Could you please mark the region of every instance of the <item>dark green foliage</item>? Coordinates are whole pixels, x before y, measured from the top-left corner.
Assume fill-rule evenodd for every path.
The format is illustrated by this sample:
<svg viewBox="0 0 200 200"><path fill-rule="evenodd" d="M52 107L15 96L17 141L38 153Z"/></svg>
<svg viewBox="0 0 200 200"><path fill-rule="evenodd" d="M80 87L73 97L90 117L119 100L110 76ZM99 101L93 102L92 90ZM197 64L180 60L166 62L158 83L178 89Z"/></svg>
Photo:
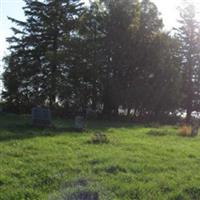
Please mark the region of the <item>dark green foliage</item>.
<svg viewBox="0 0 200 200"><path fill-rule="evenodd" d="M88 108L108 119L116 118L120 116L141 121L164 121L176 115L178 109L191 106L190 113L194 110L198 110L199 89L198 46L198 37L194 16L187 13L182 17L188 19L179 31L179 37L175 37L163 30L163 23L156 5L148 0L139 1L135 0L110 0L92 1L87 7L78 0L45 0L41 1L33 0L26 0L24 11L27 20L23 22L9 18L17 26L12 28L14 33L13 37L8 38L10 53L5 59L5 71L3 75L4 88L3 95L8 110L20 113L30 112L31 107L39 105L52 107L53 113L61 116L68 115L73 116L86 114ZM184 42L186 28L191 25L196 36L192 40L191 45L194 57L191 54L193 64L192 71L188 72L187 64L181 62L188 56L187 41ZM120 109L124 112L119 113Z"/></svg>
<svg viewBox="0 0 200 200"><path fill-rule="evenodd" d="M11 18L9 18L12 22L16 23L19 29L14 28L13 30L15 34L13 37L7 39L10 44L10 51L12 52L7 59L7 66L4 75L4 84L6 91L2 94L9 104L13 104L22 108L24 106L42 105L46 104L50 106L54 106L57 98L60 98L61 94L61 89L66 81L70 69L75 63L72 62L74 53L72 50L72 40L75 36L74 35L70 37L76 30L78 22L78 18L81 12L79 0L75 1L68 0L67 2L62 0L48 0L39 2L34 0L26 1L26 6L24 7L24 11L26 18L26 22L21 22ZM71 88L66 83L65 88L66 93Z"/></svg>
<svg viewBox="0 0 200 200"><path fill-rule="evenodd" d="M195 11L195 5L187 3L185 7L181 12L180 26L177 30L177 34L176 35L179 41L180 45L179 52L179 56L181 59L180 72L182 75L181 92L182 90L182 108L186 109L187 113L187 123L191 123L191 115L193 111L199 111L199 100L200 94L199 89L200 77L199 79L200 67L199 56L200 50L199 46L200 36L199 22L195 19L197 14Z"/></svg>

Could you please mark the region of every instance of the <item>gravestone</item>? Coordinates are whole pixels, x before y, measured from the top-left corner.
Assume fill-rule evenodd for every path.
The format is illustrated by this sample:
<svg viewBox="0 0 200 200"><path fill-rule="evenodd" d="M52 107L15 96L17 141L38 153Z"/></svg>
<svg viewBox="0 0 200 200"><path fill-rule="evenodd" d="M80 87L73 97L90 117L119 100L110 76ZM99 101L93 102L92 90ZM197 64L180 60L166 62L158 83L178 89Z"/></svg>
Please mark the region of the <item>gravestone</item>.
<svg viewBox="0 0 200 200"><path fill-rule="evenodd" d="M85 128L85 121L84 117L80 116L76 116L75 121L75 129L79 131L83 131Z"/></svg>
<svg viewBox="0 0 200 200"><path fill-rule="evenodd" d="M90 108L89 107L86 111L86 118L89 119L93 119L93 120L97 118L97 111Z"/></svg>
<svg viewBox="0 0 200 200"><path fill-rule="evenodd" d="M35 126L50 126L51 124L51 113L50 109L46 108L38 107L36 107L32 109L32 124Z"/></svg>
<svg viewBox="0 0 200 200"><path fill-rule="evenodd" d="M192 131L191 136L194 137L198 136L198 132L199 128L198 124L194 124L192 127Z"/></svg>

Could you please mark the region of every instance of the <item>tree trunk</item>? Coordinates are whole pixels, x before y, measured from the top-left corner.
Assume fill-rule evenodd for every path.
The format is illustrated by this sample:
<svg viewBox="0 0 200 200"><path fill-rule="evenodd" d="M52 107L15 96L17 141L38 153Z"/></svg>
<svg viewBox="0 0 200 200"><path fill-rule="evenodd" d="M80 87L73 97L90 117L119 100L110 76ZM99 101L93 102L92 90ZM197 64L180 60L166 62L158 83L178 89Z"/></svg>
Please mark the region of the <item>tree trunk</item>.
<svg viewBox="0 0 200 200"><path fill-rule="evenodd" d="M104 101L103 114L105 117L111 117L112 111L111 104L110 106L109 100L105 100L107 101Z"/></svg>
<svg viewBox="0 0 200 200"><path fill-rule="evenodd" d="M190 58L188 68L188 78L187 93L187 98L186 111L187 109L186 123L190 124L191 122L191 116L192 110L193 104L192 106L193 94L193 89L192 74L192 58Z"/></svg>
<svg viewBox="0 0 200 200"><path fill-rule="evenodd" d="M131 108L128 108L127 113L127 118L130 118L131 112Z"/></svg>
<svg viewBox="0 0 200 200"><path fill-rule="evenodd" d="M112 111L112 113L116 118L119 114L119 106L113 106Z"/></svg>
<svg viewBox="0 0 200 200"><path fill-rule="evenodd" d="M189 124L191 123L191 116L192 110L190 106L188 107L187 108L187 114L186 119L186 123Z"/></svg>
<svg viewBox="0 0 200 200"><path fill-rule="evenodd" d="M51 95L50 98L50 100L49 105L51 110L53 110L55 104L56 98L56 96L55 95Z"/></svg>

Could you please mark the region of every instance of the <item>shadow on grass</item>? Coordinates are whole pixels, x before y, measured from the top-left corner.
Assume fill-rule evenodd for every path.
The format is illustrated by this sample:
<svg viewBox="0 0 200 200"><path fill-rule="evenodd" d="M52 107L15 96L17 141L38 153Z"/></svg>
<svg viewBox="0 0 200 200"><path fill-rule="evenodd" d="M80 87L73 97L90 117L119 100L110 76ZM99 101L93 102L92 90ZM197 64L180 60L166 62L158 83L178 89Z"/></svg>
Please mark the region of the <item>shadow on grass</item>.
<svg viewBox="0 0 200 200"><path fill-rule="evenodd" d="M78 134L80 134L80 132L76 131L72 128L68 127L51 127L47 128L39 127L35 127L30 124L26 123L28 124L17 124L9 126L5 127L7 126L1 127L0 125L0 142L5 141L14 140L18 140L27 139L35 137L52 137L65 134L72 134L75 136Z"/></svg>
<svg viewBox="0 0 200 200"><path fill-rule="evenodd" d="M89 121L87 124L87 130L83 132L79 132L73 129L73 122L72 120L64 119L57 119L53 121L54 126L52 127L45 128L35 127L31 125L31 117L29 116L7 115L0 115L0 142L14 140L18 140L27 139L35 137L44 137L49 136L51 137L65 134L66 135L72 135L75 137L88 132L105 131L106 131L111 128L135 128L138 126L128 123L119 122L99 121Z"/></svg>

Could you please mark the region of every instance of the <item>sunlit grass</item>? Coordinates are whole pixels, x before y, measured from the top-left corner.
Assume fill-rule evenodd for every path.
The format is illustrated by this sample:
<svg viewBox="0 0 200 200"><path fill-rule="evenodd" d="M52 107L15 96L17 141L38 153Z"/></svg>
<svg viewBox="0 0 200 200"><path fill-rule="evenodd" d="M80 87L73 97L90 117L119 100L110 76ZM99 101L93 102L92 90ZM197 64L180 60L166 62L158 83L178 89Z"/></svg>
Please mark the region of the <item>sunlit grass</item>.
<svg viewBox="0 0 200 200"><path fill-rule="evenodd" d="M80 195L87 195L92 198L98 197L105 200L140 199L144 200L167 199L173 200L184 199L200 199L200 137L194 138L180 137L178 133L179 128L167 126L158 128L158 129L130 124L103 122L90 122L88 125L88 131L84 133L69 132L68 127L72 126L72 122L67 120L55 120L56 128L52 129L37 129L30 126L28 117L6 116L0 116L0 123L0 195L0 200L15 200L30 199L34 200L49 199L74 199ZM109 138L109 143L98 144L88 143L97 131L104 133Z"/></svg>

